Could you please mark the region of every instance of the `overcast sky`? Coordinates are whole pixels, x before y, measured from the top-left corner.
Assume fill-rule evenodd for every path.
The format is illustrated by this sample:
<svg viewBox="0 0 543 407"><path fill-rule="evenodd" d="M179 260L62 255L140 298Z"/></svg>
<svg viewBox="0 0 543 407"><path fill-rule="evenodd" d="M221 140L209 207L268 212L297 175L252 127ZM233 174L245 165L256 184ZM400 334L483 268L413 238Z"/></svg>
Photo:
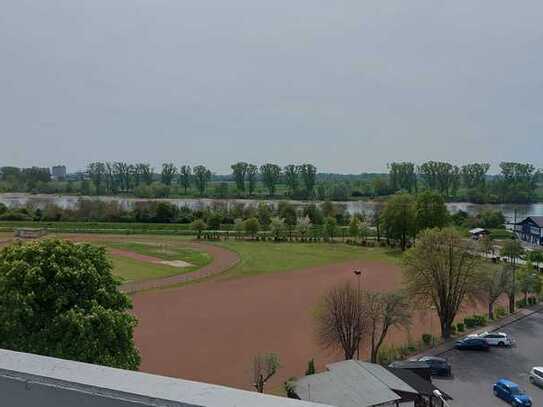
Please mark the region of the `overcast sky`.
<svg viewBox="0 0 543 407"><path fill-rule="evenodd" d="M323 171L354 173L385 170L387 162L398 160L447 160L451 162L521 160L543 166L543 2L539 0L459 0L446 2L435 0L84 0L0 0L0 165L45 165L64 163L72 170L84 168L88 161L105 160L144 161L157 166L162 162L205 164L217 173L228 173L230 164L235 161L291 163L313 162Z"/></svg>

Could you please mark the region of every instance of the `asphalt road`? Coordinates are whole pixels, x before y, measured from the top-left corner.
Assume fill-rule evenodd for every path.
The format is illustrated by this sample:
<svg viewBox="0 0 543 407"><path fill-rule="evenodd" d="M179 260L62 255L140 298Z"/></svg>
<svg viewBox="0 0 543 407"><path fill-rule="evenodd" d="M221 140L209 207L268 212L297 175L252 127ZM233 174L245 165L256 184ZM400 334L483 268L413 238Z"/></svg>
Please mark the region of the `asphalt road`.
<svg viewBox="0 0 543 407"><path fill-rule="evenodd" d="M543 389L529 383L529 370L535 366L543 366L543 313L536 313L498 330L509 333L517 343L511 348L491 348L490 352L468 351L451 350L441 355L449 360L453 371L453 377L449 379L435 379L433 383L455 399L449 403L451 407L486 407L507 406L508 404L495 397L492 392L492 386L499 378L507 378L518 384L532 399L534 407L543 407Z"/></svg>

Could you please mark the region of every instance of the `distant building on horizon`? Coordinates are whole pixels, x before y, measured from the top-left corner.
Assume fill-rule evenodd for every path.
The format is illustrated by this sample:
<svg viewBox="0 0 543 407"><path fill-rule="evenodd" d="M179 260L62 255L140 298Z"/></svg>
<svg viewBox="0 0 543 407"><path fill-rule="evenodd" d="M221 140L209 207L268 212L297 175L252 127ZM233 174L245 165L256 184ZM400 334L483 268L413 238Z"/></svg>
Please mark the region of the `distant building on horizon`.
<svg viewBox="0 0 543 407"><path fill-rule="evenodd" d="M52 167L52 178L56 180L63 180L65 179L67 174L65 165L58 165Z"/></svg>

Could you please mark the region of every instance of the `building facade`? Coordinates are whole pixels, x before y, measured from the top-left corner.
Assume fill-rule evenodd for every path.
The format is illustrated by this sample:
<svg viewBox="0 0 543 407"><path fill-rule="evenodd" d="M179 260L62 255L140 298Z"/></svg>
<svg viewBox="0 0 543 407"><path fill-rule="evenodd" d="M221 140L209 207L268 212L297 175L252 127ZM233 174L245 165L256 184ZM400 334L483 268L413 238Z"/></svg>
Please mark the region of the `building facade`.
<svg viewBox="0 0 543 407"><path fill-rule="evenodd" d="M67 174L66 171L66 166L62 165L57 165L59 166L53 166L52 169L52 177L57 180L63 180L65 179Z"/></svg>
<svg viewBox="0 0 543 407"><path fill-rule="evenodd" d="M515 226L515 231L519 238L524 241L534 245L543 245L543 216L529 216L522 221L517 223Z"/></svg>

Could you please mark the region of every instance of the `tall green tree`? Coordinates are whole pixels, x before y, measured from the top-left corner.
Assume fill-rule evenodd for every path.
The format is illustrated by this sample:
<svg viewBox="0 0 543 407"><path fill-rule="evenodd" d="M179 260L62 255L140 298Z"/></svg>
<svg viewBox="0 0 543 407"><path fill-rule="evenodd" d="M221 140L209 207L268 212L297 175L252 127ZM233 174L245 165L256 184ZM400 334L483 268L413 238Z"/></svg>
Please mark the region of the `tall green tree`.
<svg viewBox="0 0 543 407"><path fill-rule="evenodd" d="M417 177L416 173L415 164L411 162L394 162L389 164L389 178L391 187L394 192L400 191L400 190L411 193L417 192Z"/></svg>
<svg viewBox="0 0 543 407"><path fill-rule="evenodd" d="M462 179L464 186L468 189L479 189L484 190L486 185L486 176L490 168L490 164L486 163L470 163L472 164L463 165L461 168Z"/></svg>
<svg viewBox="0 0 543 407"><path fill-rule="evenodd" d="M103 193L102 187L104 183L106 174L106 167L104 163L100 162L94 162L89 164L87 170L89 177L93 183L95 187L97 196Z"/></svg>
<svg viewBox="0 0 543 407"><path fill-rule="evenodd" d="M261 166L260 169L262 180L264 184L268 190L270 196L273 196L275 193L276 187L280 180L281 174L281 168L275 164L268 163Z"/></svg>
<svg viewBox="0 0 543 407"><path fill-rule="evenodd" d="M135 175L136 179L135 183L137 187L142 183L146 185L150 185L153 180L153 170L150 164L144 163L139 163L135 165Z"/></svg>
<svg viewBox="0 0 543 407"><path fill-rule="evenodd" d="M207 185L211 178L211 171L206 168L206 167L202 165L194 166L193 173L193 179L196 187L200 194L203 195L207 189Z"/></svg>
<svg viewBox="0 0 543 407"><path fill-rule="evenodd" d="M112 276L112 266L107 257L105 249L86 244L76 244L67 241L45 240L28 243L16 243L0 250L0 347L7 349L127 369L137 369L141 359L134 343L133 336L136 320L129 312L132 305L129 297L118 290L119 282Z"/></svg>
<svg viewBox="0 0 543 407"><path fill-rule="evenodd" d="M286 184L288 188L288 192L290 197L294 197L299 187L299 166L291 164L284 167L284 175Z"/></svg>
<svg viewBox="0 0 543 407"><path fill-rule="evenodd" d="M258 172L258 168L256 165L252 164L248 164L247 167L246 173L247 183L247 188L250 196L253 194L256 188Z"/></svg>
<svg viewBox="0 0 543 407"><path fill-rule="evenodd" d="M179 170L179 184L183 186L185 194L186 194L191 185L192 181L192 170L190 166L188 165L182 165Z"/></svg>
<svg viewBox="0 0 543 407"><path fill-rule="evenodd" d="M175 178L176 174L177 174L177 170L176 166L172 163L164 163L163 165L162 163L161 182L165 185L166 185L170 186Z"/></svg>
<svg viewBox="0 0 543 407"><path fill-rule="evenodd" d="M437 193L430 191L426 191L417 195L416 200L416 222L418 231L425 229L434 228L434 227L441 228L445 227L449 221L449 214L443 196Z"/></svg>
<svg viewBox="0 0 543 407"><path fill-rule="evenodd" d="M412 195L405 193L399 193L390 198L385 205L381 216L383 228L388 239L398 240L402 251L405 250L410 239L416 237L417 221L416 203Z"/></svg>
<svg viewBox="0 0 543 407"><path fill-rule="evenodd" d="M232 165L231 168L233 172L232 176L235 182L237 190L240 192L244 192L245 190L245 179L247 171L248 165L247 163L243 162L239 162L237 163Z"/></svg>
<svg viewBox="0 0 543 407"><path fill-rule="evenodd" d="M299 166L299 172L304 186L306 198L309 199L313 198L314 194L314 190L316 182L317 168L311 164L306 163Z"/></svg>
<svg viewBox="0 0 543 407"><path fill-rule="evenodd" d="M450 196L451 192L455 193L460 181L460 172L459 168L449 163L443 162L428 161L422 164L419 168L419 172L420 176L428 188L441 194L446 197Z"/></svg>
<svg viewBox="0 0 543 407"><path fill-rule="evenodd" d="M426 307L434 307L439 317L442 335L447 340L450 336L451 332L450 328L465 299L476 295L478 277L478 263L480 259L473 248L472 243L463 239L462 235L452 228L428 229L421 232L415 246L404 254L404 279L409 297Z"/></svg>

